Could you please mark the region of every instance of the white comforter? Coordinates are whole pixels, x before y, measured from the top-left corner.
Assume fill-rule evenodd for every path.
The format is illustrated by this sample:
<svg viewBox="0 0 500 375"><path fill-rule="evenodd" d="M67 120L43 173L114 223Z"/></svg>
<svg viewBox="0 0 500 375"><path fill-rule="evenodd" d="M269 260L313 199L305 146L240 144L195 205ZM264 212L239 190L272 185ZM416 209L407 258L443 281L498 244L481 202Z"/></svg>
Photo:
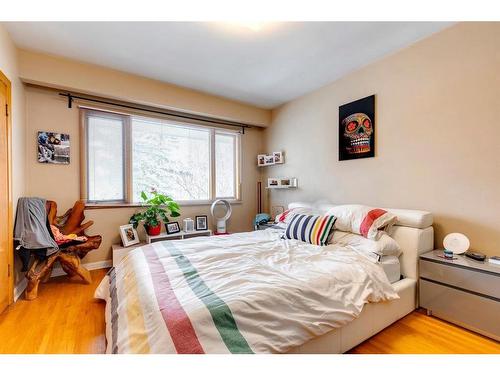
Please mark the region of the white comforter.
<svg viewBox="0 0 500 375"><path fill-rule="evenodd" d="M108 352L119 353L266 353L285 352L333 329L344 325L359 315L365 303L398 298L382 269L372 261L352 249L335 245L320 247L293 240L280 239L281 231L270 230L154 243L134 250L103 280L96 292L96 297L108 301L106 309Z"/></svg>

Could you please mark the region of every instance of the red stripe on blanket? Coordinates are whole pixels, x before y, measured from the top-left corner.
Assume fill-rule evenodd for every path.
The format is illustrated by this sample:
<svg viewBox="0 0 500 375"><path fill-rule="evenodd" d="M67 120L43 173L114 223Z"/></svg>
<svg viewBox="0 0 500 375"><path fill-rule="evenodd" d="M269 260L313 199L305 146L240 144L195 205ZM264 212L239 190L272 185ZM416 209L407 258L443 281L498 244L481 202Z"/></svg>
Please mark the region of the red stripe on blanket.
<svg viewBox="0 0 500 375"><path fill-rule="evenodd" d="M374 209L368 212L368 213L363 220L360 226L360 233L366 238L367 238L369 230L373 224L373 222L381 216L386 213L386 211L381 209Z"/></svg>
<svg viewBox="0 0 500 375"><path fill-rule="evenodd" d="M203 354L204 351L199 341L189 318L173 291L168 277L154 249L150 247L145 247L142 249L147 261L153 282L155 293L161 313L169 332L177 352L181 354Z"/></svg>

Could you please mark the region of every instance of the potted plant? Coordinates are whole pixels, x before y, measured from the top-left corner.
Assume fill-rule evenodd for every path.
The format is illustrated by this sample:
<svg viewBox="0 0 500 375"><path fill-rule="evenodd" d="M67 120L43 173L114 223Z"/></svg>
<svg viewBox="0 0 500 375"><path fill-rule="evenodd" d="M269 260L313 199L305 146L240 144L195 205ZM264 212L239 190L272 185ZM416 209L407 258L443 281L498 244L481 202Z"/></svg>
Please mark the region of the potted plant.
<svg viewBox="0 0 500 375"><path fill-rule="evenodd" d="M143 205L147 207L145 211L136 213L130 217L129 223L135 228L143 221L147 233L152 236L160 234L161 230L161 220L166 223L169 222L168 216L175 217L180 216L180 206L170 197L160 193L153 189L150 197L143 191L141 193L141 197L143 201Z"/></svg>

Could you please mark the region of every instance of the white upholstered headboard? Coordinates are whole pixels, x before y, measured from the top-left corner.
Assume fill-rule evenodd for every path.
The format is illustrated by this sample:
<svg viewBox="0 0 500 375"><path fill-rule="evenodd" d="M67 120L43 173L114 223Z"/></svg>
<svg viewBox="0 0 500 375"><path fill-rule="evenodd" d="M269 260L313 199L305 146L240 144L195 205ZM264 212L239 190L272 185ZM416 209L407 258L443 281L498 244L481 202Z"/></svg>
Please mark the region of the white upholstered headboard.
<svg viewBox="0 0 500 375"><path fill-rule="evenodd" d="M403 251L400 258L401 268L401 272L406 278L418 279L418 258L420 254L434 249L434 245L433 216L431 212L416 210L398 209L386 208L386 210L394 214L398 217L396 224L392 228L390 234L398 243ZM330 208L336 205L324 203L319 203L293 202L288 205L289 208L302 207L309 207L320 214L324 214Z"/></svg>

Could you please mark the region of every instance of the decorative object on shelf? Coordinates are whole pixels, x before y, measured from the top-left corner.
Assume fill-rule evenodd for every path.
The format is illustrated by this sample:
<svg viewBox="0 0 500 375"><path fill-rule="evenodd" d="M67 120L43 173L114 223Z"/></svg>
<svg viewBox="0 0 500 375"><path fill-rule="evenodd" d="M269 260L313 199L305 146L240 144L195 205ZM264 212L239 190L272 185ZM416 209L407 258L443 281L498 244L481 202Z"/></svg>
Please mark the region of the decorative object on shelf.
<svg viewBox="0 0 500 375"><path fill-rule="evenodd" d="M264 159L265 159L265 164L263 165L273 165L274 163L274 156L272 155L266 155Z"/></svg>
<svg viewBox="0 0 500 375"><path fill-rule="evenodd" d="M477 261L484 262L486 259L486 255L482 253L481 252L468 250L464 253L466 257L468 257Z"/></svg>
<svg viewBox="0 0 500 375"><path fill-rule="evenodd" d="M147 207L145 211L136 213L130 217L129 223L133 225L134 229L138 227L139 222L143 221L146 230L149 235L158 235L161 231L161 219L165 223L169 222L168 216L175 217L180 217L180 207L172 198L166 195L159 193L153 188L151 191L152 196L150 198L143 190L141 193L141 198L143 201L142 205Z"/></svg>
<svg viewBox="0 0 500 375"><path fill-rule="evenodd" d="M196 231L205 230L209 229L208 228L208 216L206 215L198 215L200 216L195 216L195 227Z"/></svg>
<svg viewBox="0 0 500 375"><path fill-rule="evenodd" d="M282 164L284 163L284 159L283 154L282 152L273 152L274 164Z"/></svg>
<svg viewBox="0 0 500 375"><path fill-rule="evenodd" d="M444 253L444 258L449 259L454 259L454 255L453 251L445 249L444 248L443 255Z"/></svg>
<svg viewBox="0 0 500 375"><path fill-rule="evenodd" d="M53 132L39 131L37 136L38 162L42 163L59 164L70 164L70 136L67 134L57 133Z"/></svg>
<svg viewBox="0 0 500 375"><path fill-rule="evenodd" d="M451 233L444 237L443 243L444 249L450 251L455 254L463 254L468 250L470 246L470 242L468 238L464 234L460 233Z"/></svg>
<svg viewBox="0 0 500 375"><path fill-rule="evenodd" d="M193 232L194 230L194 222L191 218L187 218L183 220L183 228L184 232Z"/></svg>
<svg viewBox="0 0 500 375"><path fill-rule="evenodd" d="M293 188L297 188L298 185L297 178L268 178L268 183L267 188L270 189L282 189Z"/></svg>
<svg viewBox="0 0 500 375"><path fill-rule="evenodd" d="M283 164L284 162L284 157L283 152L279 151L280 152L274 152L271 154L261 154L257 155L257 164L259 167L272 165L277 164Z"/></svg>
<svg viewBox="0 0 500 375"><path fill-rule="evenodd" d="M339 160L345 160L374 157L375 143L375 94L367 97L357 100L339 107Z"/></svg>
<svg viewBox="0 0 500 375"><path fill-rule="evenodd" d="M216 199L212 204L210 211L212 216L216 221L216 230L215 234L227 234L226 222L230 217L232 213L232 209L229 201L222 199ZM214 213L218 205L223 205L225 208L225 214L218 216Z"/></svg>
<svg viewBox="0 0 500 375"><path fill-rule="evenodd" d="M136 230L131 223L126 225L124 225L120 226L120 234L122 241L123 246L126 247L136 244L140 242L139 237Z"/></svg>
<svg viewBox="0 0 500 375"><path fill-rule="evenodd" d="M59 245L59 250L51 255L43 259L36 257L26 275L28 282L25 293L25 299L30 300L37 298L38 288L40 281L47 281L51 274L54 265L57 261L61 264L61 268L70 276L79 276L86 284L90 284L92 279L90 273L85 267L81 265L81 259L85 257L88 252L100 247L103 238L99 235L89 236L84 233L86 229L92 225L94 221L82 222L85 218L84 213L85 205L84 201L80 200L74 203L73 208L67 211L61 216L57 216L57 204L53 201L46 201L47 219L50 225L55 227L64 235L69 236L86 237L86 242L81 242L73 241Z"/></svg>
<svg viewBox="0 0 500 375"><path fill-rule="evenodd" d="M181 230L178 222L170 222L165 224L167 234L172 234L179 233Z"/></svg>
<svg viewBox="0 0 500 375"><path fill-rule="evenodd" d="M278 179L274 178L268 178L268 187L278 187L279 184Z"/></svg>

